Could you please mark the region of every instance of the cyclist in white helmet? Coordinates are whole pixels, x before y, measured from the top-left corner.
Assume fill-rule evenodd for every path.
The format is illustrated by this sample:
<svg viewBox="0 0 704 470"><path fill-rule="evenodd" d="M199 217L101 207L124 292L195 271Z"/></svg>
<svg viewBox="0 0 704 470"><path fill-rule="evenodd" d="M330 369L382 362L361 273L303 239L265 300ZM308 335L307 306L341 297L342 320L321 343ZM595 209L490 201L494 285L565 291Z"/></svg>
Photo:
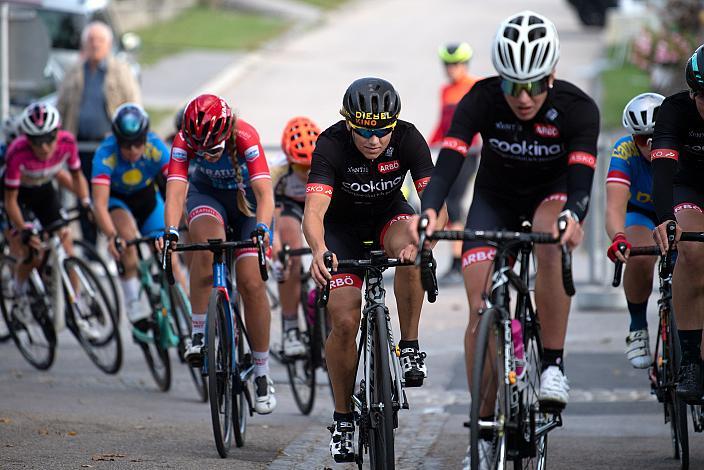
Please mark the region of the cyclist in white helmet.
<svg viewBox="0 0 704 470"><path fill-rule="evenodd" d="M422 210L430 218L429 233L436 229L437 212L446 198L467 153L473 136L479 131L484 142L471 205L466 222L466 229L503 229L520 231L522 220L530 220L534 231L558 233L556 223L561 215L569 222L560 242L572 250L582 242L583 232L580 222L587 213L596 159L599 113L593 100L573 84L555 79L555 69L559 56L559 42L555 26L548 18L531 11L523 11L506 19L499 27L492 45L492 60L498 75L479 81L458 104L449 130L444 139L432 178L422 197ZM561 408L567 404L569 387L564 371L563 354L570 300L562 287L560 249L558 245L537 245L535 249L537 268L535 287L536 304L540 315L544 350L539 395L541 404ZM470 311L465 337L467 376L470 381L476 331L491 271L495 249L483 242L464 242L462 264ZM492 431L480 437L480 469L493 459ZM490 398L481 403L480 419L494 420L494 401ZM463 463L469 468L469 454Z"/></svg>
<svg viewBox="0 0 704 470"><path fill-rule="evenodd" d="M615 143L612 153L606 184L607 203L606 208L606 230L612 242L606 255L613 261L627 262L624 274L624 287L630 315L629 333L626 339L626 355L633 367L643 369L650 366L651 361L647 320L646 316L648 299L652 290L653 272L656 257L628 257L631 245L642 246L652 244L652 231L658 223L652 196L652 177L650 151L656 116L665 97L655 93L643 93L630 100L623 112L623 126L630 132ZM626 253L620 253L617 246L622 243L626 245Z"/></svg>

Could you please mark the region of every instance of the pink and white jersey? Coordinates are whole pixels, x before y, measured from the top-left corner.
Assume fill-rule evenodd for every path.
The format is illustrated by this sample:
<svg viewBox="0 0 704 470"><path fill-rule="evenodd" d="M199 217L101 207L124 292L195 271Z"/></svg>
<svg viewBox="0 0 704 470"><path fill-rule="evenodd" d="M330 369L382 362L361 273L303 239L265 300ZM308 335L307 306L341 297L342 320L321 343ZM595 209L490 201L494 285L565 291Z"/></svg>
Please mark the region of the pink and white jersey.
<svg viewBox="0 0 704 470"><path fill-rule="evenodd" d="M77 145L75 137L69 131L59 130L57 137L56 150L46 161L39 160L33 152L26 136L21 136L14 140L7 151L7 161L4 181L6 188L33 187L40 186L50 182L66 164L71 171L78 171L81 167Z"/></svg>
<svg viewBox="0 0 704 470"><path fill-rule="evenodd" d="M193 178L200 182L205 182L218 189L237 189L236 170L233 166L227 149L218 161L210 162L196 154L186 143L179 132L173 140L168 172L168 180L177 180L188 181L188 168L191 161L197 166ZM236 125L235 151L238 163L242 169L243 183L245 188L249 187L251 182L262 178L271 179L267 161L257 132L251 125L238 118Z"/></svg>

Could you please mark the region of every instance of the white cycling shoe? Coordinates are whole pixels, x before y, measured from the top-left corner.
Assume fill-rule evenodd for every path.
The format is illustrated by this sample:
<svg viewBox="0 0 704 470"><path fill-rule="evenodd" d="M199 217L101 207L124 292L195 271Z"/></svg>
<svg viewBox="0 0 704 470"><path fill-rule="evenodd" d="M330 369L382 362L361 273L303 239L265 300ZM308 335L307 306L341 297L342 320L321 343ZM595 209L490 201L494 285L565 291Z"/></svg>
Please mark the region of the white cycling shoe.
<svg viewBox="0 0 704 470"><path fill-rule="evenodd" d="M266 375L255 377L254 383L255 389L255 411L259 414L270 414L276 407L277 402L276 400L273 380Z"/></svg>
<svg viewBox="0 0 704 470"><path fill-rule="evenodd" d="M651 365L652 359L650 355L648 330L644 329L630 332L626 339L626 356L633 367L639 369L646 369Z"/></svg>
<svg viewBox="0 0 704 470"><path fill-rule="evenodd" d="M306 350L305 345L301 342L300 337L300 333L298 328L291 328L284 333L283 347L284 355L288 357L297 357L306 355Z"/></svg>
<svg viewBox="0 0 704 470"><path fill-rule="evenodd" d="M570 388L568 380L558 366L548 366L541 374L541 381L539 395L540 404L544 406L553 406L559 408L564 408L568 401Z"/></svg>

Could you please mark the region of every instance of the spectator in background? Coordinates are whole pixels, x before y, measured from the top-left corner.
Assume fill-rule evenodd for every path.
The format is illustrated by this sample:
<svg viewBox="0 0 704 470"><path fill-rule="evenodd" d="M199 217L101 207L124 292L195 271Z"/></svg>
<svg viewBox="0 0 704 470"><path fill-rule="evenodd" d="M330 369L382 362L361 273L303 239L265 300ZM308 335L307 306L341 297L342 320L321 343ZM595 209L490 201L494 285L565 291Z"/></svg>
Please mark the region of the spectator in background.
<svg viewBox="0 0 704 470"><path fill-rule="evenodd" d="M83 142L94 142L96 147L111 131L111 118L117 108L125 102L141 103L139 86L128 64L113 56L113 32L105 23L94 21L85 26L81 35L81 60L68 71L59 89L57 106L62 117L63 128L77 136L80 149ZM91 176L94 148L87 146L86 150L79 150L81 168L89 181ZM80 220L84 239L95 244L96 236L95 227L86 220Z"/></svg>
<svg viewBox="0 0 704 470"><path fill-rule="evenodd" d="M441 102L440 119L429 141L431 147L440 146L449 128L457 104L479 79L469 74L469 62L473 54L470 44L464 43L442 45L438 51L450 83L443 86L441 90ZM447 205L449 220L447 228L451 230L463 230L465 223L461 216L468 212L462 208L462 201L468 188L471 177L477 167L479 155L481 148L481 139L478 133L473 140L470 150L461 168L460 173L447 198ZM440 278L440 283L444 285L463 284L463 278L461 272L462 242L454 242L452 246L452 264L450 270Z"/></svg>

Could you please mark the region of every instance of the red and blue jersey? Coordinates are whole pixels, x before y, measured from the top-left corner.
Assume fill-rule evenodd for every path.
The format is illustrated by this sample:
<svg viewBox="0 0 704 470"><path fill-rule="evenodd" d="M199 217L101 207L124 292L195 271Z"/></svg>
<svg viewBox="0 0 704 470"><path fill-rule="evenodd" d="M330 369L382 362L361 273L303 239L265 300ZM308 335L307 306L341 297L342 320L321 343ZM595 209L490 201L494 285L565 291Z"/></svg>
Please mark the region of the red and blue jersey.
<svg viewBox="0 0 704 470"><path fill-rule="evenodd" d="M641 154L637 146L630 135L621 138L615 144L612 153L606 182L622 184L628 186L630 191L630 197L628 202L629 210L634 206L650 213L655 212L652 194L652 175L651 164Z"/></svg>

